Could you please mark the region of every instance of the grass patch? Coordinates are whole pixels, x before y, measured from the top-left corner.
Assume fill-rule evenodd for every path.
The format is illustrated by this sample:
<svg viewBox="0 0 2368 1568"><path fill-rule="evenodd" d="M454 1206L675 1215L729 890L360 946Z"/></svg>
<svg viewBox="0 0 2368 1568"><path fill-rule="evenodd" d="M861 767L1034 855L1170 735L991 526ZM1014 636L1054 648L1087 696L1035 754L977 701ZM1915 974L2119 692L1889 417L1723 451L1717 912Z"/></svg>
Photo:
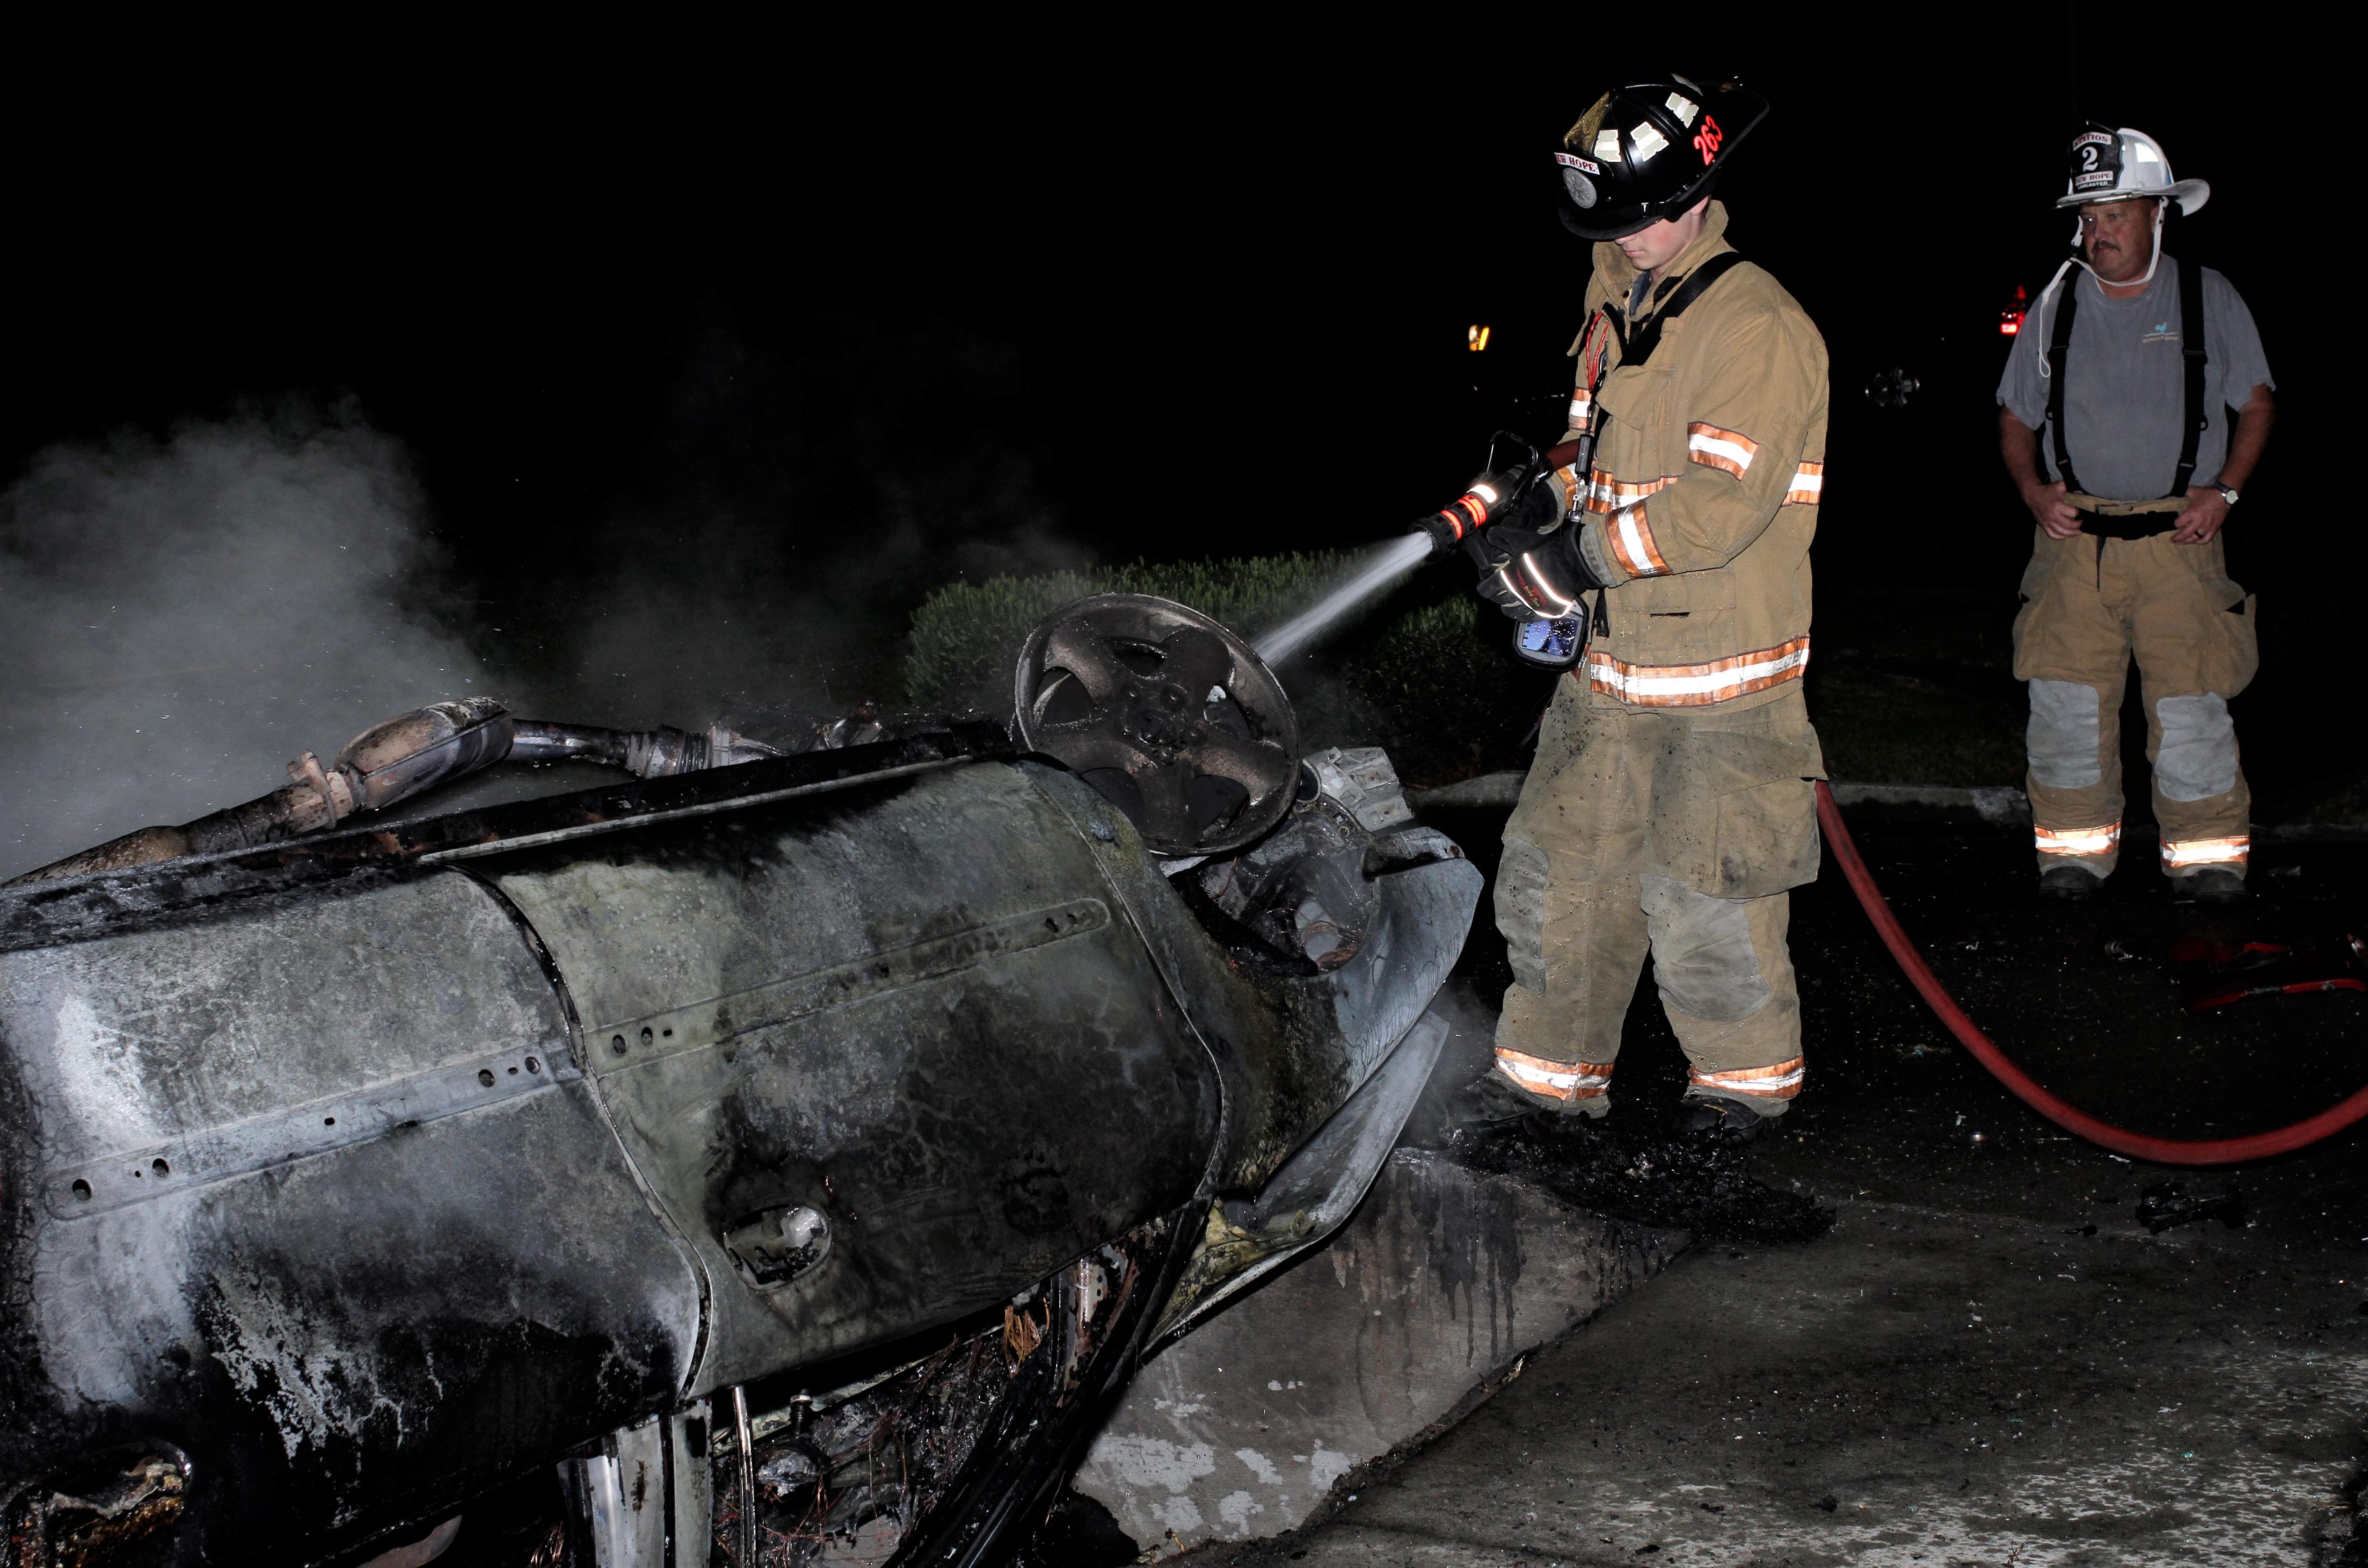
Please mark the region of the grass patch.
<svg viewBox="0 0 2368 1568"><path fill-rule="evenodd" d="M2021 786L2024 768L2023 728L2025 714L2020 685L1984 671L1907 666L1852 650L1813 665L1808 698L1829 774L1835 778L1868 782L1961 786L1991 785Z"/></svg>
<svg viewBox="0 0 2368 1568"><path fill-rule="evenodd" d="M2016 602L1986 582L1902 583L1892 577L1837 573L1818 576L1814 657L1808 672L1807 700L1832 778L1855 781L1954 786L2021 785L2024 768L2023 732L2028 712L2023 687L2012 676L2011 627Z"/></svg>

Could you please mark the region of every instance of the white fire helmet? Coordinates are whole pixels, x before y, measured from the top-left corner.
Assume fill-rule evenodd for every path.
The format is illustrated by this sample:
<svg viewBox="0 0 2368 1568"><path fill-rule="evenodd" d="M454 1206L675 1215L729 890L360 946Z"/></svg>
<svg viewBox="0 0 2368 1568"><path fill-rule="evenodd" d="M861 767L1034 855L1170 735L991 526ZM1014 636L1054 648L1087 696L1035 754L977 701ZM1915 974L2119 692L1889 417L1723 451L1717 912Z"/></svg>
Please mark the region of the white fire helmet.
<svg viewBox="0 0 2368 1568"><path fill-rule="evenodd" d="M2205 204L2211 192L2207 182L2198 179L2174 180L2164 151L2151 136L2133 129L2113 130L2092 123L2072 141L2066 191L2055 203L2058 209L2148 197L2165 198L2176 203L2181 215L2192 215Z"/></svg>

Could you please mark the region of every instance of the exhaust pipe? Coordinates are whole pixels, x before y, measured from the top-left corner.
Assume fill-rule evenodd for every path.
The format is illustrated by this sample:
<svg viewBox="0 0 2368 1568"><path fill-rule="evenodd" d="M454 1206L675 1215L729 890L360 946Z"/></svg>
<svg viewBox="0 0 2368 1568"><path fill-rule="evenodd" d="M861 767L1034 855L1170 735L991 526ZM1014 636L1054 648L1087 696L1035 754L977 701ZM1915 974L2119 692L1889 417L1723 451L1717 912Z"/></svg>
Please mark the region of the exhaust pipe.
<svg viewBox="0 0 2368 1568"><path fill-rule="evenodd" d="M483 697L438 703L387 720L357 736L326 765L309 750L288 765L289 785L257 798L177 825L152 825L10 879L1 888L120 869L185 857L252 849L337 827L353 816L378 812L503 761L541 763L577 760L620 767L642 778L671 776L789 755L779 747L744 737L719 723L700 734L667 726L640 733L515 719L498 700ZM883 731L870 703L834 723L816 727L808 748L836 749L881 738Z"/></svg>
<svg viewBox="0 0 2368 1568"><path fill-rule="evenodd" d="M183 857L253 848L334 827L356 813L380 810L438 783L478 770L510 755L515 723L500 702L484 697L430 705L380 723L351 741L328 766L309 750L287 766L290 784L266 795L176 825L151 825L13 878L2 887L112 870Z"/></svg>

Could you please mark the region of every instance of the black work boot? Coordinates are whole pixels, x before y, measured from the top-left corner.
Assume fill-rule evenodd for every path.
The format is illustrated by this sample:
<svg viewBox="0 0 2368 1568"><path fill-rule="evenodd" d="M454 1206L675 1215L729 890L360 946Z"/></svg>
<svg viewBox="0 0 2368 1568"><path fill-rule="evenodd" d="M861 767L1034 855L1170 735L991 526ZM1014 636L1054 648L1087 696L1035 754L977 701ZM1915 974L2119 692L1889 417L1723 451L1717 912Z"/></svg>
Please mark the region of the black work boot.
<svg viewBox="0 0 2368 1568"><path fill-rule="evenodd" d="M2251 896L2244 879L2237 873L2222 868L2208 868L2171 879L2175 901L2223 905L2242 903Z"/></svg>
<svg viewBox="0 0 2368 1568"><path fill-rule="evenodd" d="M2067 863L2050 867L2041 874L2038 882L2038 894L2042 899L2066 902L2086 901L2103 886L2103 879L2085 867L2077 864Z"/></svg>
<svg viewBox="0 0 2368 1568"><path fill-rule="evenodd" d="M1776 1118L1760 1113L1731 1096L1690 1091L1681 1101L1680 1131L1687 1138L1711 1140L1732 1146L1747 1143L1757 1138Z"/></svg>
<svg viewBox="0 0 2368 1568"><path fill-rule="evenodd" d="M1542 1137L1552 1132L1576 1132L1583 1128L1600 1128L1611 1107L1597 1098L1583 1104L1603 1107L1600 1112L1530 1092L1493 1068L1447 1096L1447 1127L1454 1145L1497 1132L1520 1132L1524 1137Z"/></svg>
<svg viewBox="0 0 2368 1568"><path fill-rule="evenodd" d="M1446 1114L1451 1126L1475 1130L1512 1123L1532 1115L1550 1112L1557 1108L1553 1103L1520 1089L1500 1073L1493 1069L1454 1093L1446 1103Z"/></svg>

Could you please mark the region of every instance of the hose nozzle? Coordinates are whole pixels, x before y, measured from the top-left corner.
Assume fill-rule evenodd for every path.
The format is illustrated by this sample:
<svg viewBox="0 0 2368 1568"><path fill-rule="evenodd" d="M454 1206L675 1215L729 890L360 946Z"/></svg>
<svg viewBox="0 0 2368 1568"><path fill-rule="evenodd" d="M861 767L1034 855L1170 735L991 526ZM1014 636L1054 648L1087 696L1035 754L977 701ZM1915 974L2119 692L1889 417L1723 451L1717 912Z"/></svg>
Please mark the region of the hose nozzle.
<svg viewBox="0 0 2368 1568"><path fill-rule="evenodd" d="M1521 476L1518 471L1509 474L1488 473L1475 479L1462 496L1446 507L1418 519L1409 531L1427 533L1430 538L1433 553L1445 553L1486 527L1500 508L1519 492Z"/></svg>
<svg viewBox="0 0 2368 1568"><path fill-rule="evenodd" d="M1464 494L1450 506L1417 520L1411 529L1429 535L1434 553L1443 553L1472 538L1520 498L1531 474L1541 472L1541 459L1533 445L1508 432L1499 431L1490 440L1485 471L1470 483Z"/></svg>

